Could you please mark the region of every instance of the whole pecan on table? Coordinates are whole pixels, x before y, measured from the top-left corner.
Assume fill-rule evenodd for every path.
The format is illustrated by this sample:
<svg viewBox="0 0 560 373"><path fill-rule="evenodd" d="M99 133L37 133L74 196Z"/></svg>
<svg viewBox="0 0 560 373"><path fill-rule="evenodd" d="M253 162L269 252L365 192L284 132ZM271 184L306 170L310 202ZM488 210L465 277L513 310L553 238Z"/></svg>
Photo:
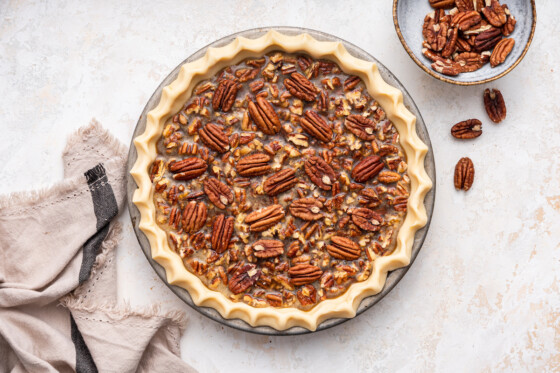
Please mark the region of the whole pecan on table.
<svg viewBox="0 0 560 373"><path fill-rule="evenodd" d="M355 208L351 213L352 220L354 224L363 230L370 231L379 231L380 227L383 222L383 217L378 213L370 209L366 208Z"/></svg>
<svg viewBox="0 0 560 373"><path fill-rule="evenodd" d="M333 132L331 126L318 114L312 110L308 110L300 120L300 124L304 131L310 135L321 141L326 142L330 142L333 136Z"/></svg>
<svg viewBox="0 0 560 373"><path fill-rule="evenodd" d="M295 286L310 284L316 281L322 277L323 271L318 267L314 265L307 263L299 264L292 267L287 271L290 277L290 282Z"/></svg>
<svg viewBox="0 0 560 373"><path fill-rule="evenodd" d="M217 207L221 209L225 209L227 205L231 204L233 202L234 198L232 190L225 184L221 182L215 178L209 178L203 182L203 187L204 191L212 203Z"/></svg>
<svg viewBox="0 0 560 373"><path fill-rule="evenodd" d="M451 133L455 138L462 139L472 139L478 137L482 134L482 124L480 120L476 119L470 119L463 121L459 122L451 128Z"/></svg>
<svg viewBox="0 0 560 373"><path fill-rule="evenodd" d="M289 207L289 210L292 215L299 218L303 220L310 221L321 219L323 216L322 210L323 206L322 202L314 198L303 198L301 199L297 199L292 202Z"/></svg>
<svg viewBox="0 0 560 373"><path fill-rule="evenodd" d="M352 115L347 116L344 123L346 128L355 135L361 139L367 141L371 141L375 139L376 135L375 136L376 128L376 123L370 119L365 117L361 115L352 114Z"/></svg>
<svg viewBox="0 0 560 373"><path fill-rule="evenodd" d="M253 212L249 214L245 217L245 223L249 224L251 232L259 232L264 231L273 226L279 222L285 217L285 213L281 205L276 204L261 209Z"/></svg>
<svg viewBox="0 0 560 373"><path fill-rule="evenodd" d="M461 190L468 191L471 187L473 183L474 179L474 165L471 159L467 157L464 157L460 159L455 168L454 179L454 184L456 189Z"/></svg>
<svg viewBox="0 0 560 373"><path fill-rule="evenodd" d="M203 159L194 157L190 157L179 161L173 162L169 166L169 170L174 174L173 177L176 180L184 180L182 181L190 180L196 178L200 176L206 172L207 168L207 164Z"/></svg>
<svg viewBox="0 0 560 373"><path fill-rule="evenodd" d="M490 63L492 67L494 67L504 62L507 57L511 52L515 44L515 40L511 38L505 38L500 41L495 47L491 55L490 59Z"/></svg>
<svg viewBox="0 0 560 373"><path fill-rule="evenodd" d="M353 179L357 182L365 182L373 178L384 168L384 164L382 160L379 156L375 155L370 155L359 162L355 165L351 175Z"/></svg>
<svg viewBox="0 0 560 373"><path fill-rule="evenodd" d="M270 258L279 256L284 253L284 244L281 240L266 239L262 239L257 241L252 245L252 249L256 258Z"/></svg>
<svg viewBox="0 0 560 373"><path fill-rule="evenodd" d="M275 196L292 188L296 183L297 185L298 180L295 176L295 170L291 168L286 168L279 171L265 180L263 184L263 189L266 194L270 196Z"/></svg>
<svg viewBox="0 0 560 373"><path fill-rule="evenodd" d="M224 112L230 111L235 101L237 95L238 87L236 82L230 79L222 79L219 83L212 100L212 106L214 110L221 110Z"/></svg>
<svg viewBox="0 0 560 373"><path fill-rule="evenodd" d="M315 101L317 95L320 91L315 85L304 76L299 73L295 72L290 75L291 78L284 79L284 84L286 88L292 96L296 97L302 100L310 102Z"/></svg>
<svg viewBox="0 0 560 373"><path fill-rule="evenodd" d="M259 269L257 269L255 264L243 263L233 274L232 278L229 280L228 285L229 290L234 294L239 294L245 291L253 286L258 280L262 273Z"/></svg>
<svg viewBox="0 0 560 373"><path fill-rule="evenodd" d="M281 128L281 124L277 114L272 106L265 98L261 97L256 97L256 103L252 101L249 101L248 106L248 111L252 119L262 132L269 135L273 135L279 132Z"/></svg>
<svg viewBox="0 0 560 373"><path fill-rule="evenodd" d="M206 205L202 202L190 201L184 208L182 216L182 224L183 230L187 233L192 233L196 232L202 228L205 224L207 219L207 209Z"/></svg>
<svg viewBox="0 0 560 373"><path fill-rule="evenodd" d="M330 165L322 158L317 156L314 156L309 158L305 161L304 166L305 172L314 184L316 184L320 188L324 190L331 190L334 183L337 179L336 175L334 171Z"/></svg>
<svg viewBox="0 0 560 373"><path fill-rule="evenodd" d="M219 254L220 254L227 250L230 242L233 231L234 219L233 217L226 217L223 213L216 218L212 230L211 242L212 248Z"/></svg>
<svg viewBox="0 0 560 373"><path fill-rule="evenodd" d="M484 97L484 105L487 113L490 118L493 122L498 123L505 119L507 112L504 99L501 93L498 89L485 89L483 99Z"/></svg>
<svg viewBox="0 0 560 373"><path fill-rule="evenodd" d="M204 127L199 130L200 138L207 146L216 151L220 153L223 153L229 150L229 140L228 136L224 132L222 127L213 123L209 123Z"/></svg>
<svg viewBox="0 0 560 373"><path fill-rule="evenodd" d="M268 163L271 159L269 155L262 153L254 153L248 155L244 157L239 160L236 166L237 172L242 176L247 177L260 176L268 173L271 169L271 167Z"/></svg>
<svg viewBox="0 0 560 373"><path fill-rule="evenodd" d="M328 253L333 257L337 259L344 260L354 260L359 258L361 254L361 249L359 245L353 241L347 238L338 236L334 236L330 238L332 243L326 246Z"/></svg>

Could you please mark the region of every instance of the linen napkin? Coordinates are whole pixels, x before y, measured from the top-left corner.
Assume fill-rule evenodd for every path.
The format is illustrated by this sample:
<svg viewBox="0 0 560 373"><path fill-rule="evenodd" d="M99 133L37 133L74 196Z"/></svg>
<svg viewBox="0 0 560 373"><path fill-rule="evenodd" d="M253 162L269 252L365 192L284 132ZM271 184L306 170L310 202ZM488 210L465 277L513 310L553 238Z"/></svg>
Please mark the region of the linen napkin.
<svg viewBox="0 0 560 373"><path fill-rule="evenodd" d="M112 221L123 208L125 196L126 148L94 121L70 137L63 155L64 169L64 180L49 189L33 192L17 193L0 198L0 372L194 372L192 368L180 359L179 340L185 320L181 312L163 312L157 307L141 310L133 310L126 304L117 305L115 251L121 232L120 225Z"/></svg>

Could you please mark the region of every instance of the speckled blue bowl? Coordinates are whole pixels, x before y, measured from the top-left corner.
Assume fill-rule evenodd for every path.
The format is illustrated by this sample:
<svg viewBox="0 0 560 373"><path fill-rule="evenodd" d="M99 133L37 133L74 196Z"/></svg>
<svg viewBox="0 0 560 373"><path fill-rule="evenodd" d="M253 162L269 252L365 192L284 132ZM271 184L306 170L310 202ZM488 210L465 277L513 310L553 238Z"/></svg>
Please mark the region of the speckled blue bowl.
<svg viewBox="0 0 560 373"><path fill-rule="evenodd" d="M486 83L500 78L508 73L519 64L527 52L533 37L537 20L535 0L502 0L501 4L507 4L510 11L517 21L514 32L509 37L515 38L515 46L505 62L492 69L489 63L475 72L462 73L457 76L448 76L434 71L431 67L432 61L422 55L422 28L425 16L434 9L429 4L428 0L393 0L393 18L396 31L401 42L407 52L417 65L430 75L440 80L457 85L474 85Z"/></svg>

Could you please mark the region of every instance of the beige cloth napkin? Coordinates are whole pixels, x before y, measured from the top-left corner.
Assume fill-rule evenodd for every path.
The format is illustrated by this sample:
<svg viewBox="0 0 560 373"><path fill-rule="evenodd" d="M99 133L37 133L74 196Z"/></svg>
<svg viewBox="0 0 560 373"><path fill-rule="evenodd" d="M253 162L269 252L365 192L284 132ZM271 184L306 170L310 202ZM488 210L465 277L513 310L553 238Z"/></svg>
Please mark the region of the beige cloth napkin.
<svg viewBox="0 0 560 373"><path fill-rule="evenodd" d="M179 312L163 312L156 307L141 311L131 310L129 305L117 305L115 250L122 228L112 221L123 208L125 196L126 149L98 124L94 122L70 137L63 155L65 180L44 191L19 193L0 198L0 372L193 372L193 368L181 361L179 341L185 316Z"/></svg>

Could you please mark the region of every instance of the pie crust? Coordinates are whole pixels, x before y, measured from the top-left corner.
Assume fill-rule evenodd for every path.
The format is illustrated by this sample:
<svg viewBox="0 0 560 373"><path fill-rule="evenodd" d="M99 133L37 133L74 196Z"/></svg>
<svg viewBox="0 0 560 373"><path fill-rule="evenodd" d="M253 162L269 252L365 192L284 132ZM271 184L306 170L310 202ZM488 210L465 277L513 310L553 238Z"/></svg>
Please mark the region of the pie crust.
<svg viewBox="0 0 560 373"><path fill-rule="evenodd" d="M133 140L139 157L130 172L139 188L133 194L133 201L141 215L139 226L149 240L152 258L166 269L167 283L185 288L197 306L215 308L225 319L238 318L253 326L269 326L278 330L283 330L296 326L314 331L321 322L331 318L350 318L355 316L358 307L363 298L379 293L384 286L388 272L409 265L415 232L423 227L428 221L423 199L433 185L424 168L424 159L429 149L416 134L416 117L404 106L402 92L386 83L380 75L376 64L351 56L340 42L321 42L306 34L288 36L275 31L269 31L260 38L250 39L239 37L229 44L220 48L209 48L202 59L182 65L177 79L163 89L159 105L148 113L145 132ZM278 308L272 307L256 308L242 302L233 302L218 291L211 290L194 274L186 269L181 258L169 246L165 232L155 221L156 214L153 198L154 192L148 169L156 157L156 144L168 119L176 113L189 98L193 87L202 80L212 76L225 67L251 57L258 57L274 50L280 50L288 53L303 52L316 59L323 58L337 63L345 73L359 76L364 82L370 95L380 104L389 119L396 127L400 136L400 143L406 155L408 166L408 174L411 183L406 216L398 233L396 247L390 255L379 257L373 262L372 272L367 280L353 284L346 292L336 298L324 300L308 311L292 308Z"/></svg>

